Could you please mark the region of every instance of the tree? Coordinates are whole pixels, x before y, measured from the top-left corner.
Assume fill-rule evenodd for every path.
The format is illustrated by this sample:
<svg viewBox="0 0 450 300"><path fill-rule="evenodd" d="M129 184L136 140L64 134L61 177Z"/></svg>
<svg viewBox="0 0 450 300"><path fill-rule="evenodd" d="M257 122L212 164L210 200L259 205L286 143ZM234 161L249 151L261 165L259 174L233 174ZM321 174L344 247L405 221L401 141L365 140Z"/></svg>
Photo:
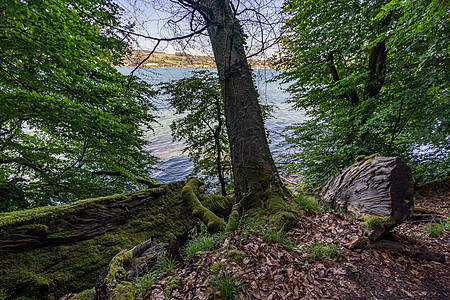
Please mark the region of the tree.
<svg viewBox="0 0 450 300"><path fill-rule="evenodd" d="M177 2L185 7L199 13L205 22L213 50L223 97L224 97L226 123L230 146L236 199L246 208L264 205L271 211L275 211L283 207L284 190L268 146L260 107L258 101L258 95L253 82L245 51L245 35L237 18L237 9L230 0L204 0L200 1L180 0Z"/></svg>
<svg viewBox="0 0 450 300"><path fill-rule="evenodd" d="M387 156L400 155L412 164L430 154L413 150L425 145L429 150L437 149L441 162L449 160L448 78L448 5L438 1L390 1L286 1L286 12L291 15L286 24L286 36L282 39L283 49L278 65L286 70L282 78L291 84L288 90L293 95L291 100L297 108L307 111L308 119L292 129L286 140L299 152L290 158L293 169L303 173L309 185L314 186L323 182L327 177L352 163L357 155L377 153Z"/></svg>
<svg viewBox="0 0 450 300"><path fill-rule="evenodd" d="M226 187L230 180L229 145L225 127L225 120L223 114L223 98L220 92L220 88L217 76L207 71L194 71L191 77L189 77L162 84L161 87L163 93L169 96L168 100L170 105L175 109L175 113L184 117L172 122L171 127L172 135L174 140L181 140L185 142L187 147L183 150L188 152L191 160L194 164L193 174L199 173L200 171L210 179L218 177L221 193L224 197L227 194Z"/></svg>
<svg viewBox="0 0 450 300"><path fill-rule="evenodd" d="M57 0L20 1L9 0L1 2L0 61L0 179L1 211L30 206L69 202L77 199L135 189L137 184L150 182L140 178L148 177L155 160L145 149L146 143L143 138L143 126L149 126L153 119L150 98L153 93L147 83L122 75L112 65L120 65L124 51L128 51L127 43L110 28L118 24L119 7L111 1L72 1L68 3Z"/></svg>

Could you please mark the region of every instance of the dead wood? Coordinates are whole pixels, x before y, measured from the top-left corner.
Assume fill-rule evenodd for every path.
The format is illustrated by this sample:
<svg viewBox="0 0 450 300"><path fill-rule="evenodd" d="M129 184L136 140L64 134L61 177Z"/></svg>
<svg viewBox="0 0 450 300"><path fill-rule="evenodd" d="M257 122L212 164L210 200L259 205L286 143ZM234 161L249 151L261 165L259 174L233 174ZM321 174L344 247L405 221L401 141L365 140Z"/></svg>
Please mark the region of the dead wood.
<svg viewBox="0 0 450 300"><path fill-rule="evenodd" d="M375 240L391 229L403 222L411 213L414 206L413 197L414 189L411 170L399 157L382 157L374 155L369 157L363 157L358 159L356 163L335 175L326 182L320 189L317 194L320 201L328 207L345 214L361 216L372 216L390 218L374 233L370 235L371 240Z"/></svg>

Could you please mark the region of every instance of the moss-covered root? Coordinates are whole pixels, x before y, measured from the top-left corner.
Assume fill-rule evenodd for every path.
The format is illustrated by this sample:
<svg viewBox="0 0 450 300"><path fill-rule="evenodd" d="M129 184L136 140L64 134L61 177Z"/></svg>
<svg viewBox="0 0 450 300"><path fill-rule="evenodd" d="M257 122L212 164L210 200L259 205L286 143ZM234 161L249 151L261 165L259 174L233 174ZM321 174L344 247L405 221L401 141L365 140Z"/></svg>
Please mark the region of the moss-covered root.
<svg viewBox="0 0 450 300"><path fill-rule="evenodd" d="M226 226L226 230L224 230L228 233L232 232L238 229L239 227L239 216L240 204L238 203L236 204L235 204L230 215L228 219L228 222Z"/></svg>
<svg viewBox="0 0 450 300"><path fill-rule="evenodd" d="M113 299L134 300L134 294L133 287L131 283L126 281L127 273L127 268L130 264L132 260L133 256L132 251L122 250L112 259L109 265L106 273L98 282L95 287L94 294L94 299Z"/></svg>
<svg viewBox="0 0 450 300"><path fill-rule="evenodd" d="M181 193L183 198L188 204L192 210L194 216L198 218L204 222L207 226L209 232L214 233L224 231L226 227L224 220L220 218L203 205L199 200L195 194L201 184L200 180L196 178L191 178L188 182L183 188Z"/></svg>

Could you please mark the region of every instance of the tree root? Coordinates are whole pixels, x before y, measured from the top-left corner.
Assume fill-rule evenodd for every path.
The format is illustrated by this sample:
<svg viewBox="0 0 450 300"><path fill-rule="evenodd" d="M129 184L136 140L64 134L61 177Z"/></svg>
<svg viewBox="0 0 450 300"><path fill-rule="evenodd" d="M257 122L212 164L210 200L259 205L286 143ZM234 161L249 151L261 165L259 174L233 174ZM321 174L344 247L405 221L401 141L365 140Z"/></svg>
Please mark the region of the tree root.
<svg viewBox="0 0 450 300"><path fill-rule="evenodd" d="M206 225L208 229L208 232L213 233L224 231L226 227L226 224L223 219L219 218L217 215L212 212L201 203L196 195L197 190L201 184L200 180L196 178L191 178L183 188L181 193L183 200L187 201L188 205L192 210L193 215L203 221Z"/></svg>
<svg viewBox="0 0 450 300"><path fill-rule="evenodd" d="M446 263L446 257L444 254L433 251L422 245L409 245L399 241L399 238L395 236L388 236L392 239L380 239L376 241L372 242L366 235L361 237L354 237L347 246L350 250L359 249L373 249L388 250L401 253L408 256L415 258L419 258L431 261L436 261L442 263Z"/></svg>

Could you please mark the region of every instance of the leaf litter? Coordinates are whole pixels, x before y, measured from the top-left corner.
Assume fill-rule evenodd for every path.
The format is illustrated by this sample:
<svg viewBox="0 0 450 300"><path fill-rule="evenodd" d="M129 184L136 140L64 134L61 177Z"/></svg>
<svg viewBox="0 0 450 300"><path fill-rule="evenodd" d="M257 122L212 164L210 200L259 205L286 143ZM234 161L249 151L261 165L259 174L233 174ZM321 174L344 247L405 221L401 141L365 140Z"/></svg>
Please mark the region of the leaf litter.
<svg viewBox="0 0 450 300"><path fill-rule="evenodd" d="M298 246L290 249L280 244L265 242L262 237L239 230L228 236L224 247L219 246L205 254L196 256L179 269L163 278L147 292L143 299L220 299L220 294L212 294L210 279L214 274L211 267L215 264L226 265L230 273L239 278L244 285L238 299L404 299L449 299L450 291L450 272L449 268L450 246L450 233L447 228L438 238L426 236L422 224L405 223L395 229L395 233L401 236L405 242L412 247L419 244L428 248L446 254L446 264L415 258L396 252L386 250L364 249L349 250L345 246L353 236L360 236L364 233L357 220L349 220L340 215L327 212L315 212L303 211L295 227L286 232L287 239ZM439 197L434 193L419 198L420 205L434 210L440 205L441 211L448 219L448 187L441 188ZM338 248L335 256L316 260L307 253L306 249L315 243L332 244ZM230 250L241 250L245 255L241 265L227 260L226 255ZM171 277L184 277L184 283L167 295L166 288Z"/></svg>

